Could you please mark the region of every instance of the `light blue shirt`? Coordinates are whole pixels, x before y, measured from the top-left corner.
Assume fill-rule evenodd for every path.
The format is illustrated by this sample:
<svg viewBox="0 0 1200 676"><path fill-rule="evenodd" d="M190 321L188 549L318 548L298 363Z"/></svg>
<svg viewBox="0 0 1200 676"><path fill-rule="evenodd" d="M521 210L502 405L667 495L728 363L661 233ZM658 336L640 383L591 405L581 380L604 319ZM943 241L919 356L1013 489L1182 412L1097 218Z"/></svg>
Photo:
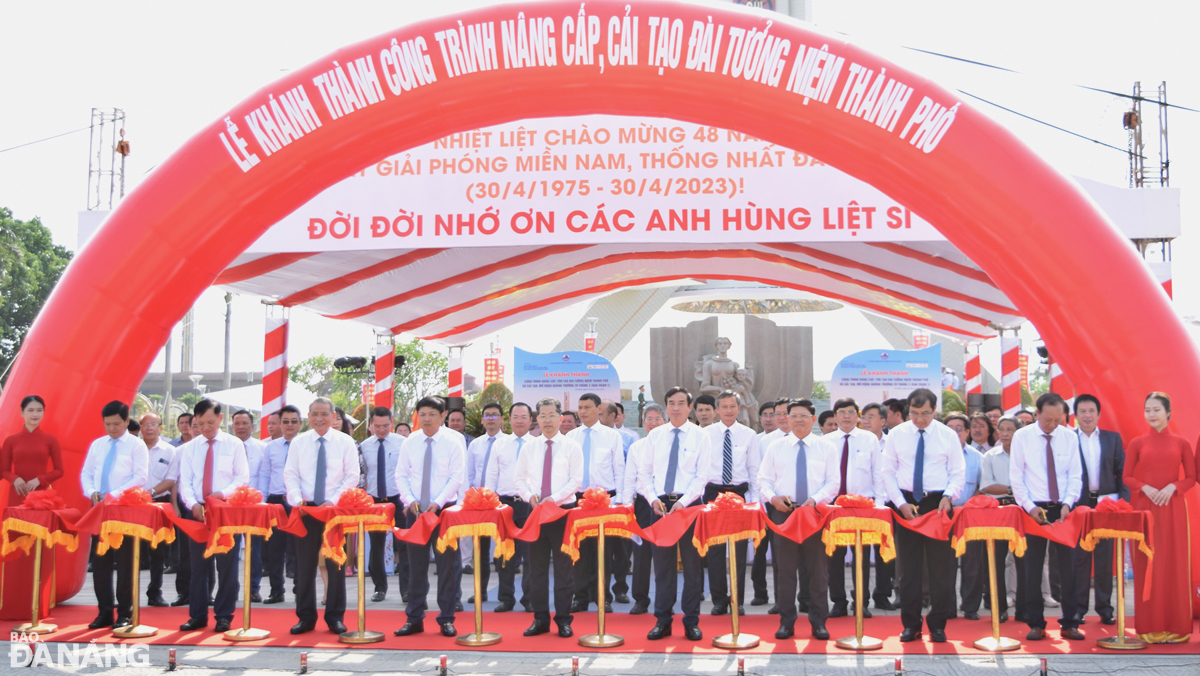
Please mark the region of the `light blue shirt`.
<svg viewBox="0 0 1200 676"><path fill-rule="evenodd" d="M966 467L965 474L965 485L958 497L952 501L952 506L960 506L964 504L978 492L980 486L982 463L982 455L974 448L968 446L963 449L964 459Z"/></svg>

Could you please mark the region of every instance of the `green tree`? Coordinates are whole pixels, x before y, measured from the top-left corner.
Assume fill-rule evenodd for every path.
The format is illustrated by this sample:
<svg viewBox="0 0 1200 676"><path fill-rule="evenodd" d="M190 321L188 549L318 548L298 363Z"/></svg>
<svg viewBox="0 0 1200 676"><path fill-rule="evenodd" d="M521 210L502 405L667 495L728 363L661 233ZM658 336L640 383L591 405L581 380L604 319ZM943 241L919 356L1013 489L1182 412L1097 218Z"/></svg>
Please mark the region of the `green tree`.
<svg viewBox="0 0 1200 676"><path fill-rule="evenodd" d="M0 380L5 377L33 322L72 257L72 253L65 248L53 243L50 231L36 217L28 222L13 218L11 210L0 206L0 299L4 299L0 306Z"/></svg>
<svg viewBox="0 0 1200 676"><path fill-rule="evenodd" d="M413 339L407 342L396 342L397 363L402 355L405 361L404 365L397 370L394 379L395 409L397 420L408 420L414 411L416 402L425 396L446 395L448 383L448 357L444 350L429 350L423 340Z"/></svg>
<svg viewBox="0 0 1200 676"><path fill-rule="evenodd" d="M505 430L509 430L507 413L513 402L513 394L503 383L492 383L476 396L472 401L467 404L465 413L466 417L465 430L473 436L480 436L486 433L482 424L482 409L484 405L495 402L500 405L503 413L502 425Z"/></svg>
<svg viewBox="0 0 1200 676"><path fill-rule="evenodd" d="M942 391L942 414L944 415L955 412L966 413L966 406L960 395L952 389L945 387Z"/></svg>
<svg viewBox="0 0 1200 676"><path fill-rule="evenodd" d="M824 382L819 381L815 381L812 390L812 399L817 400L826 400L830 399L830 394L828 389Z"/></svg>
<svg viewBox="0 0 1200 676"><path fill-rule="evenodd" d="M338 371L333 366L334 358L327 355L318 355L304 360L289 369L289 379L305 387L316 395L330 398L336 406L346 410L353 410L362 399L362 385L367 382L368 376L364 374Z"/></svg>

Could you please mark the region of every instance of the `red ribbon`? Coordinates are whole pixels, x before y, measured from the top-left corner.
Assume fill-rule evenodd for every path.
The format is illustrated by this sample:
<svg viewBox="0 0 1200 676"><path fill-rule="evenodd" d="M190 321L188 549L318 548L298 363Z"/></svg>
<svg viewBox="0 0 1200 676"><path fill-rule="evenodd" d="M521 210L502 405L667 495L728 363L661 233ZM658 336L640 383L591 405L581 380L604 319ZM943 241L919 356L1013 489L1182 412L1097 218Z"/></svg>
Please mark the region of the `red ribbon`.
<svg viewBox="0 0 1200 676"><path fill-rule="evenodd" d="M611 505L611 498L606 490L598 487L593 487L584 491L582 500L578 503L578 507L585 510L606 509Z"/></svg>
<svg viewBox="0 0 1200 676"><path fill-rule="evenodd" d="M139 487L130 487L122 492L117 500L117 504L123 506L136 507L150 505L153 501L153 497L150 492L143 488Z"/></svg>
<svg viewBox="0 0 1200 676"><path fill-rule="evenodd" d="M22 504L23 507L34 509L51 510L60 510L66 508L66 503L53 487L30 492L26 497Z"/></svg>
<svg viewBox="0 0 1200 676"><path fill-rule="evenodd" d="M719 494L711 504L713 509L718 510L730 510L743 509L745 505L744 499L736 493L727 491Z"/></svg>
<svg viewBox="0 0 1200 676"><path fill-rule="evenodd" d="M1000 505L999 501L993 497L984 494L980 494L969 499L963 506L967 508L992 508L999 507Z"/></svg>
<svg viewBox="0 0 1200 676"><path fill-rule="evenodd" d="M875 504L874 500L866 496L850 494L846 494L837 497L834 504L840 507L851 508L862 508L867 509L874 508Z"/></svg>
<svg viewBox="0 0 1200 676"><path fill-rule="evenodd" d="M364 490L360 488L352 488L342 493L337 503L337 507L341 509L362 509L369 508L375 505L374 499Z"/></svg>
<svg viewBox="0 0 1200 676"><path fill-rule="evenodd" d="M497 508L501 504L498 495L493 491L485 487L473 487L468 489L462 502L462 509L479 511L493 509Z"/></svg>
<svg viewBox="0 0 1200 676"><path fill-rule="evenodd" d="M1133 508L1131 504L1123 499L1116 500L1101 500L1095 508L1095 511L1102 512L1132 512Z"/></svg>
<svg viewBox="0 0 1200 676"><path fill-rule="evenodd" d="M238 487L225 503L232 507L244 507L263 503L261 492L248 485L244 485Z"/></svg>

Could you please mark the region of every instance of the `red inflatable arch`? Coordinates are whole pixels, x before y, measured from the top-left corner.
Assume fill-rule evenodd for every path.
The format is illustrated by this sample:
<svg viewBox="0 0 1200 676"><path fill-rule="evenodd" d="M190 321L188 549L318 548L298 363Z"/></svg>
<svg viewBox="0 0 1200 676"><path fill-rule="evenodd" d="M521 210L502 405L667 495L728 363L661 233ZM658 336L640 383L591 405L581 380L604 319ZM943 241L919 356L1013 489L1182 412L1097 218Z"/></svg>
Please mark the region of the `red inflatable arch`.
<svg viewBox="0 0 1200 676"><path fill-rule="evenodd" d="M61 439L67 460L67 495L77 477L88 442L102 432L98 411L108 399L130 399L172 327L233 259L274 223L338 180L390 155L456 132L526 118L602 113L666 117L736 130L813 156L875 186L923 216L983 269L1033 323L1078 390L1094 392L1105 402L1106 419L1130 435L1141 430L1142 396L1152 389L1167 390L1184 412L1200 401L1200 361L1165 295L1130 245L1078 189L1006 131L944 89L911 72L781 15L726 5L697 6L671 2L575 1L496 6L410 25L339 51L264 88L198 133L125 199L71 265L26 339L0 403L2 435L16 431L16 404L24 393L39 392L47 399L46 429ZM1177 430L1192 439L1200 430L1195 419L1179 416ZM196 252L182 260L175 251Z"/></svg>

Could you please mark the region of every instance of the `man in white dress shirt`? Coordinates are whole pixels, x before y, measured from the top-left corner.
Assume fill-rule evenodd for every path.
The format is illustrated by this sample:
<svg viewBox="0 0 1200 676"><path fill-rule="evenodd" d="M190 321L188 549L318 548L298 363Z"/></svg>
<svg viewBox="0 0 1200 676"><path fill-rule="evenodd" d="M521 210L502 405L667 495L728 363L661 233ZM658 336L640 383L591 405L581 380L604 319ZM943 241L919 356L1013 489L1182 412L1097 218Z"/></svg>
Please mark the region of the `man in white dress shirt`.
<svg viewBox="0 0 1200 676"><path fill-rule="evenodd" d="M674 387L666 392L665 401L669 424L662 425L647 437L648 444L642 455L639 473L639 491L650 503L655 521L673 511L700 504L711 463L711 448L708 435L698 426L687 419L693 398L683 387ZM654 546L653 557L655 580L655 625L646 637L650 640L658 640L671 635L675 603L677 595L676 545L666 547ZM692 541L694 525L681 537L677 545L682 563L684 577L681 603L685 638L698 642L703 636L698 624L703 587L703 563Z"/></svg>
<svg viewBox="0 0 1200 676"><path fill-rule="evenodd" d="M910 393L906 401L889 404L889 410L907 409L909 420L890 427L886 439L881 469L888 500L901 518L911 520L918 515L934 511L949 512L953 501L962 492L965 481L965 462L959 435L935 419L937 395L922 387ZM928 564L931 608L926 620L932 642L946 642L945 624L955 613L955 556L948 540L930 538L900 526L895 529L897 553L897 578L903 627L900 640L906 643L921 638L922 618L922 570Z"/></svg>
<svg viewBox="0 0 1200 676"><path fill-rule="evenodd" d="M307 506L334 506L344 492L358 486L360 475L358 451L352 438L333 429L334 405L328 398L318 397L309 405L308 416L311 429L296 436L289 445L284 470L284 483L287 501L294 507ZM307 534L296 542L297 558L295 576L296 612L299 621L289 631L293 634L302 634L314 630L317 618L315 584L324 524L313 517L304 514L302 518ZM326 599L324 619L330 632L338 634L346 632L344 617L346 601L345 572L330 557L325 560L327 575Z"/></svg>
<svg viewBox="0 0 1200 676"><path fill-rule="evenodd" d="M148 475L148 451L142 440L128 433L129 407L122 402L113 400L103 407L101 413L106 435L91 443L81 471L81 487L93 505L109 497L117 498L127 488L144 486ZM109 627L119 628L131 624L133 596L137 591L132 588L132 552L136 542L128 538L122 547L115 549L109 548L102 556L96 553L97 538L93 537L93 580L98 609L97 617L88 625L90 629ZM114 567L116 571L116 598L113 593L113 577ZM117 616L115 623L113 617L114 608Z"/></svg>
<svg viewBox="0 0 1200 676"><path fill-rule="evenodd" d="M144 488L151 493L155 502L169 503L179 470L177 449L161 436L161 419L156 413L145 413L140 420L141 435L148 452L148 477ZM161 592L163 575L169 547L165 542L149 549L150 569L150 583L147 589L147 602L149 606L164 607L168 605Z"/></svg>
<svg viewBox="0 0 1200 676"><path fill-rule="evenodd" d="M245 446L242 441L220 429L223 418L221 404L208 399L201 399L193 409L193 421L199 424L200 434L180 448L180 492L182 504L190 511L190 517L198 521L205 521L205 500L210 496L226 500L238 487L248 484L249 474ZM237 565L240 553L241 537L235 535L232 550L212 557L218 583L213 609L215 624L214 631L222 633L230 629L239 589ZM209 592L207 576L199 573L205 569L204 546L189 547L192 575L189 593L189 620L179 628L183 631L193 631L207 626Z"/></svg>
<svg viewBox="0 0 1200 676"><path fill-rule="evenodd" d="M605 489L615 502L624 477L625 456L623 438L612 428L601 423L601 398L593 393L586 393L579 398L577 410L581 425L567 434L568 438L580 445L583 455L583 473L581 486L576 497L581 500L584 490L595 487ZM585 612L591 602L597 602L597 539L589 538L579 544L580 557L574 567L574 594L571 612ZM605 600L606 612L612 612L611 601L612 551L606 551L608 558L605 568Z"/></svg>
<svg viewBox="0 0 1200 676"><path fill-rule="evenodd" d="M509 420L513 433L497 444L493 459L487 466L484 485L496 493L502 504L512 507L514 523L519 527L523 527L531 511L529 504L522 499L517 490L515 480L516 465L523 451L527 448L534 438L528 434L533 417L532 407L522 402L516 402L509 408ZM514 555L507 561L497 558L495 562L499 579L498 590L498 604L493 611L498 612L512 611L517 600L515 596L515 576L518 569L522 570L522 606L529 610L529 543L516 539Z"/></svg>
<svg viewBox="0 0 1200 676"><path fill-rule="evenodd" d="M761 457L756 432L737 421L740 407L737 395L728 389L716 395L717 422L704 429L710 440L711 462L707 474L708 478L703 497L704 504L714 501L720 493L731 492L741 496L748 503L758 502L757 478ZM711 615L724 615L731 611L729 587L727 545L711 545L706 556L707 571L713 604ZM740 540L735 545L739 606L745 603L745 572L748 541ZM745 611L739 607L740 615Z"/></svg>
<svg viewBox="0 0 1200 676"><path fill-rule="evenodd" d="M613 577L612 594L615 603L630 603L628 577L632 569L631 560L634 542L627 538L615 538L611 543L606 544L608 557L607 569ZM623 464L628 464L629 451L633 443L639 440L640 436L634 431L624 426L625 414L623 405L619 402L605 400L602 404L601 424L611 427L621 435L623 442ZM622 479L622 494L624 491L624 480ZM624 501L619 504L629 504Z"/></svg>
<svg viewBox="0 0 1200 676"><path fill-rule="evenodd" d="M376 504L389 503L394 505L394 523L399 526L402 513L395 473L401 445L405 438L392 431L392 410L386 407L373 407L370 411L368 426L372 436L360 443L360 450L366 469L366 490L373 497ZM387 539L392 536L385 532L373 531L368 534L370 545L368 571L375 589L370 601L379 602L385 600L388 589L388 577L386 571L384 557ZM406 549L394 548L397 573L401 583L402 596L407 596ZM401 555L405 557L405 565L401 566Z"/></svg>
<svg viewBox="0 0 1200 676"><path fill-rule="evenodd" d="M758 476L760 497L767 503L767 512L773 523L783 524L795 508L829 503L837 494L839 478L835 451L825 439L813 433L815 408L810 400L802 399L787 402L789 434L773 442L763 457ZM799 580L804 579L809 585L809 607L807 613L814 639L829 640L829 634L825 626L828 615L828 568L819 532L798 543L780 535L774 539L775 564L779 571L776 580L776 599L780 616L780 626L776 633L777 640L792 638L797 615L796 597ZM808 574L801 575L801 560Z"/></svg>
<svg viewBox="0 0 1200 676"><path fill-rule="evenodd" d="M584 461L582 449L575 441L559 433L562 406L556 399L546 398L537 403L538 421L542 435L523 451L516 465L515 482L518 495L533 507L543 501L550 501L566 509L574 507L583 481ZM571 604L573 588L573 569L569 555L562 551L566 520L565 516L541 525L539 535L529 546L530 568L529 594L535 620L524 632L524 636L534 636L550 632L549 601L549 571L552 560L554 571L554 620L558 627L558 636L566 638L573 636Z"/></svg>
<svg viewBox="0 0 1200 676"><path fill-rule="evenodd" d="M755 548L754 559L751 568L751 582L755 593L749 603L753 606L767 605L769 601L769 588L766 578L766 566L772 533L769 528L766 535ZM776 429L775 401L767 401L760 404L759 411L759 419L762 430L756 437L757 444L761 455L769 446L768 434L773 440ZM773 578L778 576L773 567Z"/></svg>
<svg viewBox="0 0 1200 676"><path fill-rule="evenodd" d="M281 504L289 516L292 508L286 498L286 487L284 481L284 471L291 443L300 431L301 411L293 405L286 405L278 412L280 436L268 443L260 469L259 483L268 504ZM297 538L290 534L277 530L265 545L265 568L270 586L270 595L264 600L264 604L275 604L284 601L285 563L289 556L294 561Z"/></svg>
<svg viewBox="0 0 1200 676"><path fill-rule="evenodd" d="M1014 497L1017 503L1040 523L1055 522L1066 519L1072 507L1080 500L1082 488L1082 467L1077 433L1058 422L1070 411L1061 395L1047 392L1036 400L1036 423L1021 428L1013 436L1010 460L1010 475ZM1021 563L1025 566L1024 599L1017 599L1022 603L1026 622L1030 628L1027 640L1039 640L1045 638L1044 606L1041 591L1042 573L1048 545L1056 550L1061 592L1062 615L1059 620L1062 637L1072 640L1084 640L1084 635L1078 628L1079 618L1075 615L1078 599L1072 570L1073 548L1030 535L1027 539L1027 549Z"/></svg>
<svg viewBox="0 0 1200 676"><path fill-rule="evenodd" d="M438 397L426 397L417 402L418 429L404 440L396 468L396 481L404 511L406 527L414 525L422 512L437 514L444 508L454 504L466 479L466 448L463 434L442 424L446 416L445 402ZM394 632L398 636L406 636L424 632L423 622L428 605L430 552L436 538L436 533L424 544L408 543L409 575L409 598L406 609L406 623ZM455 637L454 614L462 571L459 552L449 549L435 555L437 579L438 624L444 636Z"/></svg>
<svg viewBox="0 0 1200 676"><path fill-rule="evenodd" d="M504 415L502 407L497 402L489 402L481 409L481 422L485 433L471 441L467 449L468 479L470 487L485 487L486 475L495 459L498 448L510 436L503 432ZM489 584L491 569L489 554L491 550L492 541L491 537L481 537L479 541L481 570L474 572L480 576L483 602L488 600L487 590ZM475 603L476 599L472 594L467 603ZM460 543L471 540L473 538L461 538Z"/></svg>
<svg viewBox="0 0 1200 676"><path fill-rule="evenodd" d="M882 508L886 501L880 468L882 457L875 434L858 427L860 413L856 401L851 398L841 398L834 403L832 409L837 429L823 437L835 449L835 466L838 472L839 482L836 497L847 494L864 496L875 500L876 506ZM846 575L845 561L848 547L837 547L828 560L828 582L831 605L829 617L843 617L851 612L855 591L847 598L845 579ZM864 590L863 617L872 617L869 609L865 607L868 586ZM867 585L869 573L867 562L863 561L863 583ZM880 593L878 573L876 579L876 592Z"/></svg>
<svg viewBox="0 0 1200 676"><path fill-rule="evenodd" d="M876 585L872 595L875 607L882 610L896 610L899 606L891 601L895 571L895 559L886 562L882 560L879 544L872 547L875 564ZM878 403L869 403L861 408L860 427L873 435L877 442L879 454L882 454L884 444L883 440L886 415L885 407ZM886 489L882 489L881 497L886 501Z"/></svg>
<svg viewBox="0 0 1200 676"><path fill-rule="evenodd" d="M638 474L647 445L647 438L642 438L633 444L626 459L625 479L623 483L621 504L633 504L635 517L639 525L643 527L649 526L654 521L652 509L646 498L638 492L639 478ZM646 541L635 543L633 543L631 589L634 605L630 611L630 615L645 614L649 608L650 600L649 592L652 557L652 545ZM651 402L642 409L643 423L648 434L656 428L666 423L665 410L659 405Z"/></svg>
<svg viewBox="0 0 1200 676"><path fill-rule="evenodd" d="M255 421L253 414L243 409L234 413L231 418L231 432L244 443L249 471L249 485L263 494L265 500L267 492L266 485L261 475L261 469L265 456L266 442L254 437ZM263 573L263 558L265 547L265 539L261 536L252 536L251 558L251 602L258 603L263 600L260 594L260 586Z"/></svg>

